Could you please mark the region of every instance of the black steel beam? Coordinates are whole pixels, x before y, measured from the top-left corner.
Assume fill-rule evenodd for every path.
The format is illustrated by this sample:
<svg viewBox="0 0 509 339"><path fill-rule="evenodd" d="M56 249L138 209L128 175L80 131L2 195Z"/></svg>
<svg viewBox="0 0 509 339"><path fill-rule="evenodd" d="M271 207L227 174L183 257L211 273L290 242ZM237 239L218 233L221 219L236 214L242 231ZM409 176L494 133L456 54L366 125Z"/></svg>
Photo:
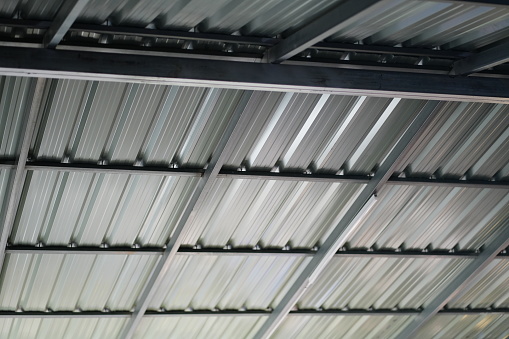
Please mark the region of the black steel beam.
<svg viewBox="0 0 509 339"><path fill-rule="evenodd" d="M450 72L451 75L467 75L485 70L492 67L508 62L509 62L509 41L507 41L491 48L455 62L451 71Z"/></svg>
<svg viewBox="0 0 509 339"><path fill-rule="evenodd" d="M43 246L43 247L20 245L11 245L6 248L6 253L15 254L77 254L100 255L162 255L166 248L154 247L123 247L119 246L105 247L81 246L70 247L60 246ZM480 253L476 251L457 251L435 250L430 251L426 250L373 250L351 249L346 250L342 249L335 254L335 257L343 257L392 258L446 258L469 259L476 258ZM294 257L298 256L311 257L316 253L318 249L291 249L287 250L279 249L263 249L233 248L227 249L223 248L211 247L198 248L181 246L178 250L177 255L192 256L210 255L221 256L289 256ZM509 255L505 252L498 254L498 258L509 258Z"/></svg>
<svg viewBox="0 0 509 339"><path fill-rule="evenodd" d="M28 161L25 167L26 170L41 171L91 172L95 173L118 174L176 176L201 177L205 170L198 168L178 168L151 166L142 166L144 167L111 164L107 165L102 165L86 163L63 163L47 161ZM217 178L268 180L294 181L315 182L329 182L366 184L370 181L371 177L366 175L343 175L325 174L317 173L309 174L294 172L284 172L240 171L225 169L221 169ZM477 188L509 189L509 181L499 181L468 179L470 180L448 179L408 178L391 177L387 182L386 185L419 186L456 187ZM15 168L15 160L0 160L0 168Z"/></svg>
<svg viewBox="0 0 509 339"><path fill-rule="evenodd" d="M69 28L69 32L75 32L79 33L83 32L110 35L121 35L141 37L193 41L231 43L245 45L254 45L264 47L272 47L282 41L283 39L210 33L188 32L120 26L113 26L86 24L74 24ZM309 48L322 51L351 52L373 54L394 55L424 57L455 60L465 58L475 54L470 52L451 50L438 50L427 48L416 48L355 44L328 42L319 42ZM17 27L25 29L48 29L51 24L51 21L41 21L14 19L6 19L0 19L0 26Z"/></svg>
<svg viewBox="0 0 509 339"><path fill-rule="evenodd" d="M332 68L233 62L149 56L70 51L27 48L3 47L0 51L0 74L21 76L113 81L199 86L272 91L288 91L350 95L360 95L422 99L509 103L509 79L470 77L451 77L447 75L415 74L399 72L370 71Z"/></svg>
<svg viewBox="0 0 509 339"><path fill-rule="evenodd" d="M128 318L132 316L132 312L128 311L83 311L79 310L73 311L54 311L48 310L47 312L35 311L23 311L0 311L0 319L43 318L73 318L77 319L88 318ZM394 316L413 316L417 315L422 311L419 309L397 309L317 309L301 309L291 311L288 316ZM147 311L144 316L149 318L158 317L217 317L270 316L272 310L264 310L249 309L245 310L173 310ZM502 314L509 314L509 308L490 308L486 309L478 308L468 308L466 309L448 309L442 310L436 315L479 315Z"/></svg>

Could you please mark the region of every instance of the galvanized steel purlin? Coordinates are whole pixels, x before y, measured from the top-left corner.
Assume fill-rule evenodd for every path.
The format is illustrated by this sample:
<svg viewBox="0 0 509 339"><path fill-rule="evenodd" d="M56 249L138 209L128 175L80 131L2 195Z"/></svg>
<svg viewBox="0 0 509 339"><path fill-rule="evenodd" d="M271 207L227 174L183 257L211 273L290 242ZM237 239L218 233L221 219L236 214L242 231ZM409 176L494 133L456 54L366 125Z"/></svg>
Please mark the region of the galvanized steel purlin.
<svg viewBox="0 0 509 339"><path fill-rule="evenodd" d="M273 314L269 318L262 326L255 336L256 339L265 339L271 336L303 294L314 282L332 259L334 255L347 239L350 234L355 231L357 224L356 220L367 212L365 207L371 204L374 196L390 177L399 164L424 132L436 114L439 101L429 101L420 111L395 145L372 179L365 187L345 215L339 222L321 247L274 310Z"/></svg>
<svg viewBox="0 0 509 339"><path fill-rule="evenodd" d="M28 156L31 141L35 132L35 128L38 115L44 102L44 95L46 79L42 78L37 78L31 96L31 103L26 122L23 128L21 148L18 156L16 160L17 163L10 193L1 231L0 244L0 272L4 263L5 255L5 251L9 237L15 222L16 212L17 211L26 175L26 171L25 167Z"/></svg>
<svg viewBox="0 0 509 339"><path fill-rule="evenodd" d="M248 122L246 114L246 107L250 102L253 92L245 91L242 96L234 112L222 137L215 150L204 174L201 178L178 224L175 228L163 256L157 264L141 293L136 303L135 310L133 314L123 331L121 337L127 339L131 338L134 334L150 303L152 298L162 282L174 258L193 219L196 212L200 207L207 196L213 185L214 181L227 158L232 151L235 144L240 137L240 133Z"/></svg>
<svg viewBox="0 0 509 339"><path fill-rule="evenodd" d="M65 35L71 26L81 13L90 0L67 0L63 2L63 3L51 24L45 34L43 43L46 48L54 48L58 45Z"/></svg>

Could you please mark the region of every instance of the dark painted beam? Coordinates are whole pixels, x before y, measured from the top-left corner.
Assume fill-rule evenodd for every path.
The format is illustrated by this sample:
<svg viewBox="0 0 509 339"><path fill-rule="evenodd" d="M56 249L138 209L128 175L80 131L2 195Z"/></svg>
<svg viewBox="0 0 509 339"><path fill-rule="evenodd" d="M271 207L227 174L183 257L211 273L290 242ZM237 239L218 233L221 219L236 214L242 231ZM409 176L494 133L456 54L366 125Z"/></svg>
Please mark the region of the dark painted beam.
<svg viewBox="0 0 509 339"><path fill-rule="evenodd" d="M360 95L422 99L509 103L509 79L472 77L451 77L447 75L417 74L383 71L372 71L332 68L233 62L150 56L117 54L9 47L2 47L0 51L0 74L22 76L149 83L158 84L214 87L271 91L290 91L325 94Z"/></svg>
<svg viewBox="0 0 509 339"><path fill-rule="evenodd" d="M123 247L119 246L105 247L81 246L72 247L58 246L46 246L42 247L21 245L11 245L6 248L6 253L15 254L77 254L100 255L163 255L165 248L155 247ZM436 250L430 251L426 250L422 251L416 250L373 250L351 249L346 250L342 249L335 254L336 258L343 257L388 258L445 258L472 259L477 257L480 252L474 251L456 251ZM310 257L316 254L318 249L313 250L303 249L263 249L233 248L229 249L213 247L198 248L181 246L176 255L193 256L284 256L289 256L293 257L300 256ZM509 258L508 253L504 252L498 255L498 258Z"/></svg>

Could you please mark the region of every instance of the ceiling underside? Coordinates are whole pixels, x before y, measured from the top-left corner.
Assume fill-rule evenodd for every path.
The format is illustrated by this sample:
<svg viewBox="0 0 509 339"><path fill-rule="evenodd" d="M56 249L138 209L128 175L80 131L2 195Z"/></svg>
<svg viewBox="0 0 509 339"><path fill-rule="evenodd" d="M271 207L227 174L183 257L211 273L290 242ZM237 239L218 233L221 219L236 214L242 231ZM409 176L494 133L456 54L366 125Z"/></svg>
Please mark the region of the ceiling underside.
<svg viewBox="0 0 509 339"><path fill-rule="evenodd" d="M0 264L0 338L259 338L505 338L509 336L509 93L506 58L497 54L509 35L509 6L497 1L360 1L366 8L355 12L351 1L143 1L30 1L2 1L0 8L0 138ZM317 35L321 40L291 41L312 31L338 9L354 14ZM161 75L153 76L167 60L181 60L202 59ZM378 83L361 75L370 70L375 78L415 76L408 88L394 81ZM351 83L343 83L335 68L350 68ZM256 77L257 67L279 79ZM291 80L308 72L312 77L296 84ZM313 68L329 79L312 79ZM143 68L154 60L159 64L151 71ZM221 72L229 65L239 76ZM135 55L140 63L122 63ZM56 25L64 14L72 20Z"/></svg>

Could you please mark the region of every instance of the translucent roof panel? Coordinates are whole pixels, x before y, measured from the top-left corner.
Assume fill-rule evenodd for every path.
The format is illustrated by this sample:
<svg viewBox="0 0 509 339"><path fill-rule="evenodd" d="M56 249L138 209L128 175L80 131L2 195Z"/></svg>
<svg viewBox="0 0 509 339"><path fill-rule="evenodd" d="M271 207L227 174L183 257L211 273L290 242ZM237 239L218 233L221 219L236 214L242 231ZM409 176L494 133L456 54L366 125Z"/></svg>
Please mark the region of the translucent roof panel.
<svg viewBox="0 0 509 339"><path fill-rule="evenodd" d="M29 171L15 223L10 239L13 244L35 244L39 242L49 245L65 245L73 242L79 245L98 245L102 244L130 246L134 244L147 245L164 245L186 206L188 199L193 192L198 178L116 174L47 171Z"/></svg>
<svg viewBox="0 0 509 339"><path fill-rule="evenodd" d="M380 45L395 45L400 44L411 47L433 47L440 46L445 49L474 50L502 39L507 36L509 29L509 9L493 5L485 5L443 1L400 0L401 1L389 1L378 7L376 11L367 11L361 15L353 22L332 36L329 40L350 43L361 41L371 44Z"/></svg>
<svg viewBox="0 0 509 339"><path fill-rule="evenodd" d="M285 339L289 338L296 339L306 339L310 338L317 339L341 338L348 339L356 339L360 338L369 339L382 338L387 339L394 338L413 318L409 316L313 316L289 315L282 323L271 338L276 339Z"/></svg>
<svg viewBox="0 0 509 339"><path fill-rule="evenodd" d="M341 309L345 307L357 309L367 309L371 307L375 309L410 308L414 309L424 306L446 286L470 261L466 259L437 259L363 258L334 258L318 279L306 292L297 304L301 308L308 308Z"/></svg>
<svg viewBox="0 0 509 339"><path fill-rule="evenodd" d="M184 338L203 339L234 339L243 338L247 339L252 338L263 323L264 317L243 316L239 317L232 316L226 317L193 317L146 318L143 318L133 338L142 339L157 339L161 338L176 339Z"/></svg>
<svg viewBox="0 0 509 339"><path fill-rule="evenodd" d="M479 179L507 179L509 175L509 105L460 102L451 102L442 106L439 116L432 123L410 151L408 157L397 171L404 171L408 176L427 177L434 176L459 179L464 176Z"/></svg>
<svg viewBox="0 0 509 339"><path fill-rule="evenodd" d="M323 241L340 220L364 185L352 184L254 180L236 179L217 179L203 206L197 213L184 240L184 244L193 245L199 243L205 246L220 246L231 245L237 247L252 247L258 244L262 247L272 247L281 248L287 245L294 247L310 248Z"/></svg>
<svg viewBox="0 0 509 339"><path fill-rule="evenodd" d="M414 338L419 339L432 339L459 338L506 338L509 334L509 329L507 325L509 321L509 315L465 315L461 316L445 315L440 315L436 316L423 327L419 331Z"/></svg>
<svg viewBox="0 0 509 339"><path fill-rule="evenodd" d="M36 158L61 160L66 159L78 162L96 162L101 160L132 165L138 160L146 164L167 165L171 163L178 163L194 167L203 167L208 161L240 99L241 91L220 89L171 86L67 80L54 80L49 83L49 100L43 116L38 125L38 135L33 139L31 151Z"/></svg>
<svg viewBox="0 0 509 339"><path fill-rule="evenodd" d="M476 282L460 299L450 303L447 305L452 308L463 308L467 307L478 308L486 308L490 307L503 308L509 308L509 260L495 259L476 278Z"/></svg>
<svg viewBox="0 0 509 339"><path fill-rule="evenodd" d="M22 128L26 122L30 108L31 98L33 94L34 80L30 78L20 77L10 77L2 76L0 79L0 157L7 158L13 158L18 154L22 141Z"/></svg>
<svg viewBox="0 0 509 339"><path fill-rule="evenodd" d="M144 285L151 270L159 256L96 255L52 254L39 255L25 254L7 254L5 263L3 267L0 294L0 309L13 311L20 308L26 311L44 311L48 309L56 311L66 311L80 309L84 311L121 310L131 310L139 293Z"/></svg>
<svg viewBox="0 0 509 339"><path fill-rule="evenodd" d="M263 309L277 305L310 258L265 256L177 256L167 273L160 287L155 294L148 309L157 310L162 307L168 310L182 310L190 307L194 309L239 309L243 307L250 309Z"/></svg>
<svg viewBox="0 0 509 339"><path fill-rule="evenodd" d="M117 338L126 323L126 319L96 318L80 319L60 318L56 319L54 318L44 319L38 318L12 319L2 318L0 321L0 337L7 339L40 339L44 338L59 339L89 339L112 338Z"/></svg>
<svg viewBox="0 0 509 339"><path fill-rule="evenodd" d="M362 224L357 231L348 240L348 246L352 248L369 248L396 249L401 247L405 249L451 249L474 250L479 248L487 242L503 225L502 221L509 216L509 195L507 190L467 188L401 186L386 186L378 193L379 198L375 206L362 220Z"/></svg>
<svg viewBox="0 0 509 339"><path fill-rule="evenodd" d="M309 170L336 174L341 168L350 173L369 174L376 166L380 164L417 113L424 106L424 101L416 100L378 98L290 93L256 92L254 102L245 109L250 110L250 120L242 134L243 138L238 143L232 155L226 162L227 167L236 168L243 166L253 169L271 169L275 166L279 166L281 170L300 171Z"/></svg>

